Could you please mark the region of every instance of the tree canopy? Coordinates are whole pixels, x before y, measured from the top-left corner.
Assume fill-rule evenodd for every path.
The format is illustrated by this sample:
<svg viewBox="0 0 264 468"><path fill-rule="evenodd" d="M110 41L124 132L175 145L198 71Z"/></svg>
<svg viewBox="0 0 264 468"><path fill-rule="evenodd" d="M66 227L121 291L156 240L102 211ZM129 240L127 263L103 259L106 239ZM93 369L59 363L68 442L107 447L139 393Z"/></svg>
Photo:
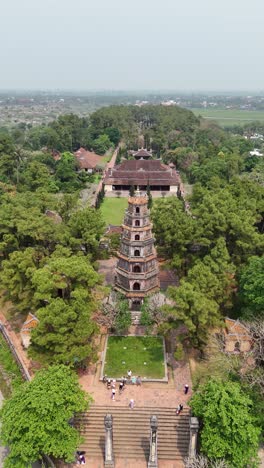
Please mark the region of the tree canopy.
<svg viewBox="0 0 264 468"><path fill-rule="evenodd" d="M1 440L9 447L10 451L4 462L4 468L26 468L34 462L42 458L43 454L62 459L67 462L73 462L75 452L80 443L80 437L78 431L69 423L76 413L86 410L91 402L91 397L80 388L75 374L68 368L64 366L52 366L45 370L38 371L32 381L23 384L16 390L11 398L5 401L1 413Z"/></svg>
<svg viewBox="0 0 264 468"><path fill-rule="evenodd" d="M248 264L242 269L239 282L240 290L240 295L246 310L245 312L248 311L249 315L256 316L260 316L264 319L264 256L260 257L253 256L249 258Z"/></svg>
<svg viewBox="0 0 264 468"><path fill-rule="evenodd" d="M223 382L219 380L210 379L209 381L199 388L190 401L190 405L195 416L199 417L202 422L201 441L201 451L210 458L215 459L223 458L233 466L237 468L243 468L248 465L252 467L258 466L257 460L257 456L259 440L261 430L256 423L256 419L252 413L253 402L241 389L239 383L233 382Z"/></svg>

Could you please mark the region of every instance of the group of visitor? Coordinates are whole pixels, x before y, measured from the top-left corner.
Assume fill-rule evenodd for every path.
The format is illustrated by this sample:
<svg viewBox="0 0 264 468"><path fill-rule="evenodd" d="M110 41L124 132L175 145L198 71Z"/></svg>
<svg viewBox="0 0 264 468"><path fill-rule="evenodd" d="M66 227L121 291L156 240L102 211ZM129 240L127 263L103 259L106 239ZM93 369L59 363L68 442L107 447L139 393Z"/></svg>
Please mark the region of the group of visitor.
<svg viewBox="0 0 264 468"><path fill-rule="evenodd" d="M139 376L133 376L131 370L127 370L127 377L122 376L119 383L119 394L120 396L123 392L125 388L126 384L130 384L134 385L141 386L142 382L141 377ZM116 381L115 379L111 379L104 376L103 378L103 382L106 383L106 386L109 391L111 388L111 398L114 402L115 401L116 389Z"/></svg>
<svg viewBox="0 0 264 468"><path fill-rule="evenodd" d="M128 383L130 383L139 386L142 384L142 381L140 376L134 376L132 375L132 371L130 370L129 369L127 373L128 379Z"/></svg>

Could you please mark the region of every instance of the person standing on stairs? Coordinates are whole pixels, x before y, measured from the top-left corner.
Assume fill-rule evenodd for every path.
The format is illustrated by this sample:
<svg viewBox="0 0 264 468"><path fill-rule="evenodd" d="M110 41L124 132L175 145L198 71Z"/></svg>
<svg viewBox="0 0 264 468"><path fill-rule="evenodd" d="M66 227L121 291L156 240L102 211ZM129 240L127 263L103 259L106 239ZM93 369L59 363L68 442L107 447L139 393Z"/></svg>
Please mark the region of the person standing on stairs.
<svg viewBox="0 0 264 468"><path fill-rule="evenodd" d="M134 399L131 399L129 404L129 408L132 409L133 409L135 404Z"/></svg>

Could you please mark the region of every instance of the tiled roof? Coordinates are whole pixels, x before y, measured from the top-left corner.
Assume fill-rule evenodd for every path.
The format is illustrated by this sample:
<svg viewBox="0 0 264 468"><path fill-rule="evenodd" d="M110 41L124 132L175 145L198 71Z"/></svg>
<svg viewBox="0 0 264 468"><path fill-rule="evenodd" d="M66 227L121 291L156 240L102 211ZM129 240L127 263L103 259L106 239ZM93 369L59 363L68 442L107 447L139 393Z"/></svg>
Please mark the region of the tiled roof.
<svg viewBox="0 0 264 468"><path fill-rule="evenodd" d="M21 329L21 333L29 333L31 329L36 328L37 324L38 326L39 321L37 317L31 313L29 313L26 320L23 324Z"/></svg>
<svg viewBox="0 0 264 468"><path fill-rule="evenodd" d="M81 169L93 169L97 166L103 165L103 160L102 156L100 156L93 152L85 150L84 148L80 148L79 150L74 153L77 160Z"/></svg>
<svg viewBox="0 0 264 468"><path fill-rule="evenodd" d="M133 151L131 152L134 157L152 157L152 152L147 151L147 149L142 148L137 151Z"/></svg>
<svg viewBox="0 0 264 468"><path fill-rule="evenodd" d="M108 185L131 185L135 184L150 185L180 185L180 176L175 170L164 164L159 160L128 160L113 168L108 170L104 180L104 183Z"/></svg>
<svg viewBox="0 0 264 468"><path fill-rule="evenodd" d="M235 340L237 337L245 339L251 339L251 337L247 328L237 320L234 320L229 318L225 318L226 332L226 333L229 337L233 336Z"/></svg>
<svg viewBox="0 0 264 468"><path fill-rule="evenodd" d="M148 197L146 196L138 196L136 195L132 197L130 196L128 199L128 203L134 204L137 205L143 205L148 203Z"/></svg>

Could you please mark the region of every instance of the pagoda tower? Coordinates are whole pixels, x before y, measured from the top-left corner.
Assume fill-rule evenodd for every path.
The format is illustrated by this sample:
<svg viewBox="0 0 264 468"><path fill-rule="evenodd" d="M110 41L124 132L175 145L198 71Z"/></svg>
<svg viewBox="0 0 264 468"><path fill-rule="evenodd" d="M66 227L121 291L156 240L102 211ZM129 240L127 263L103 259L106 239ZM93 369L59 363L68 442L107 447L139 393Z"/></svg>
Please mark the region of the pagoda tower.
<svg viewBox="0 0 264 468"><path fill-rule="evenodd" d="M128 208L125 213L122 236L121 237L121 243L116 271L115 289L125 295L129 301L130 309L135 310L139 309L145 297L159 290L159 275L157 259L152 232L152 225L150 221L148 205L148 197L145 195L141 195L138 190L134 196L128 198Z"/></svg>

